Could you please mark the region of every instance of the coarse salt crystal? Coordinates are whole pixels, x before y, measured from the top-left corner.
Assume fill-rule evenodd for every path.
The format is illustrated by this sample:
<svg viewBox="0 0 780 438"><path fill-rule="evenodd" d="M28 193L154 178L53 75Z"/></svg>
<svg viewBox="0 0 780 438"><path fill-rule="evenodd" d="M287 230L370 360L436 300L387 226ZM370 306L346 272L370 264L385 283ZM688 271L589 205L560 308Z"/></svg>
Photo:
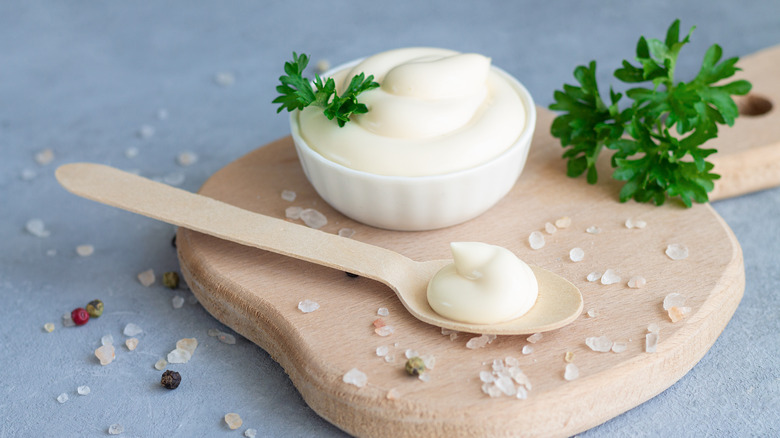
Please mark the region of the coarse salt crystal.
<svg viewBox="0 0 780 438"><path fill-rule="evenodd" d="M155 132L155 128L153 126L149 125L143 125L138 129L137 134L138 136L143 139L148 139L154 136Z"/></svg>
<svg viewBox="0 0 780 438"><path fill-rule="evenodd" d="M44 330L49 333L53 332L55 328L55 326L53 323L49 322L48 322L44 324Z"/></svg>
<svg viewBox="0 0 780 438"><path fill-rule="evenodd" d="M641 288L645 286L647 282L645 278L641 276L634 276L629 279L628 283L628 287L638 289L636 288Z"/></svg>
<svg viewBox="0 0 780 438"><path fill-rule="evenodd" d="M389 347L385 346L380 346L376 348L376 355L379 357L383 357L387 355L389 351Z"/></svg>
<svg viewBox="0 0 780 438"><path fill-rule="evenodd" d="M77 393L80 395L85 396L89 394L90 394L91 390L89 387L90 386L83 385L78 387L77 388Z"/></svg>
<svg viewBox="0 0 780 438"><path fill-rule="evenodd" d="M218 85L225 87L229 87L235 84L235 77L233 73L229 72L219 72L214 75L214 82Z"/></svg>
<svg viewBox="0 0 780 438"><path fill-rule="evenodd" d="M281 195L281 199L286 200L284 201L292 202L296 199L297 195L298 194L294 191L284 189L286 190L282 190Z"/></svg>
<svg viewBox="0 0 780 438"><path fill-rule="evenodd" d="M430 373L424 372L418 375L418 379L424 382L429 382L431 378L430 375Z"/></svg>
<svg viewBox="0 0 780 438"><path fill-rule="evenodd" d="M602 231L601 230L599 227L595 226L591 226L586 229L586 231L587 233L592 234L598 234Z"/></svg>
<svg viewBox="0 0 780 438"><path fill-rule="evenodd" d="M391 335L394 331L394 330L393 326L389 325L384 325L386 326L379 327L374 330L377 335L384 337Z"/></svg>
<svg viewBox="0 0 780 438"><path fill-rule="evenodd" d="M250 428L245 430L244 435L247 438L255 438L257 434L257 430L252 428Z"/></svg>
<svg viewBox="0 0 780 438"><path fill-rule="evenodd" d="M172 306L174 309L178 309L182 307L185 301L186 300L182 297L178 295L177 295L172 298Z"/></svg>
<svg viewBox="0 0 780 438"><path fill-rule="evenodd" d="M399 398L400 397L400 393L394 388L392 388L387 392L386 397L389 400L395 400Z"/></svg>
<svg viewBox="0 0 780 438"><path fill-rule="evenodd" d="M635 220L632 218L630 218L626 220L625 224L626 228L630 229L635 228L642 229L646 227L646 222L642 220Z"/></svg>
<svg viewBox="0 0 780 438"><path fill-rule="evenodd" d="M54 160L55 156L53 150L49 148L43 150L36 153L34 157L35 161L40 165L48 165Z"/></svg>
<svg viewBox="0 0 780 438"><path fill-rule="evenodd" d="M225 422L232 431L242 426L243 422L239 414L235 413L229 413L224 416Z"/></svg>
<svg viewBox="0 0 780 438"><path fill-rule="evenodd" d="M616 353L621 353L626 351L627 349L627 343L622 341L618 341L614 342L612 347L612 351Z"/></svg>
<svg viewBox="0 0 780 438"><path fill-rule="evenodd" d="M128 323L125 327L122 333L126 336L133 337L138 335L144 331L137 325L133 323Z"/></svg>
<svg viewBox="0 0 780 438"><path fill-rule="evenodd" d="M94 247L91 245L86 244L84 245L80 245L76 247L76 251L79 256L86 257L92 255L94 252Z"/></svg>
<svg viewBox="0 0 780 438"><path fill-rule="evenodd" d="M185 181L186 177L184 173L178 172L172 172L172 173L165 175L162 180L167 184L175 186L181 185Z"/></svg>
<svg viewBox="0 0 780 438"><path fill-rule="evenodd" d="M601 283L605 285L615 284L621 281L621 277L615 271L611 269L607 269L601 278Z"/></svg>
<svg viewBox="0 0 780 438"><path fill-rule="evenodd" d="M387 308L383 307L382 307L377 310L377 315L382 316L387 316L389 315L389 311Z"/></svg>
<svg viewBox="0 0 780 438"><path fill-rule="evenodd" d="M573 363L569 363L565 366L564 375L564 379L568 381L572 381L577 379L579 376L579 370L577 366Z"/></svg>
<svg viewBox="0 0 780 438"><path fill-rule="evenodd" d="M138 280L143 286L148 287L155 283L156 278L153 269L149 269L142 272L137 275Z"/></svg>
<svg viewBox="0 0 780 438"><path fill-rule="evenodd" d="M408 359L419 356L419 353L416 351L411 349L407 349L405 352L405 357Z"/></svg>
<svg viewBox="0 0 780 438"><path fill-rule="evenodd" d="M161 358L155 363L154 368L158 370L162 370L166 367L168 363L166 359Z"/></svg>
<svg viewBox="0 0 780 438"><path fill-rule="evenodd" d="M539 231L535 231L530 234L528 239L531 248L535 250L541 249L545 244L545 240L543 235Z"/></svg>
<svg viewBox="0 0 780 438"><path fill-rule="evenodd" d="M528 391L527 389L522 387L518 387L517 390L516 398L520 400L523 400L527 399L528 395Z"/></svg>
<svg viewBox="0 0 780 438"><path fill-rule="evenodd" d="M327 224L327 218L320 212L314 209L308 208L301 211L300 219L308 226L314 229L318 229L322 227Z"/></svg>
<svg viewBox="0 0 780 438"><path fill-rule="evenodd" d="M571 249L569 253L569 256L572 262L579 262L583 260L585 254L583 249L578 247L574 247L576 248Z"/></svg>
<svg viewBox="0 0 780 438"><path fill-rule="evenodd" d="M137 338L130 338L125 341L125 344L128 349L128 350L133 351L137 348L139 341Z"/></svg>
<svg viewBox="0 0 780 438"><path fill-rule="evenodd" d="M196 153L189 151L185 151L180 153L177 157L177 163L181 166L186 167L196 163L199 157Z"/></svg>
<svg viewBox="0 0 780 438"><path fill-rule="evenodd" d="M494 374L488 371L483 370L482 372L481 370L479 376L481 381L485 383L492 383L495 379L495 378Z"/></svg>
<svg viewBox="0 0 780 438"><path fill-rule="evenodd" d="M543 334L541 333L534 333L526 338L526 341L532 343L536 343L542 339L543 338Z"/></svg>
<svg viewBox="0 0 780 438"><path fill-rule="evenodd" d="M107 344L109 345L104 345L96 349L94 353L99 360L101 365L107 365L111 363L115 358L115 350L112 344Z"/></svg>
<svg viewBox="0 0 780 438"><path fill-rule="evenodd" d="M168 353L167 358L168 363L179 364L187 363L191 358L191 353L183 349L177 348Z"/></svg>
<svg viewBox="0 0 780 438"><path fill-rule="evenodd" d="M595 309L589 309L587 312L587 316L590 318L594 318L598 316L598 311Z"/></svg>
<svg viewBox="0 0 780 438"><path fill-rule="evenodd" d="M61 404L62 404L68 401L69 399L68 395L66 393L62 393L55 399Z"/></svg>
<svg viewBox="0 0 780 438"><path fill-rule="evenodd" d="M196 338L184 338L177 341L176 345L177 349L181 349L186 351L193 355L198 345L198 342Z"/></svg>
<svg viewBox="0 0 780 438"><path fill-rule="evenodd" d="M668 310L672 307L680 307L684 306L686 299L684 295L677 293L670 293L664 298L663 302L663 306L664 310Z"/></svg>
<svg viewBox="0 0 780 438"><path fill-rule="evenodd" d="M389 354L384 357L385 362L390 363L391 363L395 361L395 356L390 354Z"/></svg>
<svg viewBox="0 0 780 438"><path fill-rule="evenodd" d="M356 368L352 368L346 373L344 375L342 379L344 383L351 384L355 386L360 388L365 386L367 382L367 375Z"/></svg>
<svg viewBox="0 0 780 438"><path fill-rule="evenodd" d="M481 336L472 338L467 342L466 347L470 349L476 349L481 348L493 341L495 339L495 335L482 334Z"/></svg>
<svg viewBox="0 0 780 438"><path fill-rule="evenodd" d="M75 324L72 319L72 317L70 313L65 313L67 314L63 314L61 318L63 326L66 327L71 327L75 326Z"/></svg>
<svg viewBox="0 0 780 438"><path fill-rule="evenodd" d="M657 345L659 337L658 333L647 333L646 336L645 351L648 353L654 353L657 349Z"/></svg>
<svg viewBox="0 0 780 438"><path fill-rule="evenodd" d="M304 313L310 313L320 308L320 306L317 302L307 299L304 300L299 302L298 307L299 310Z"/></svg>
<svg viewBox="0 0 780 438"><path fill-rule="evenodd" d="M612 349L613 343L608 337L604 336L598 337L588 337L585 342L588 347L592 350L598 352L608 352Z"/></svg>
<svg viewBox="0 0 780 438"><path fill-rule="evenodd" d="M534 348L533 347L529 345L525 345L522 349L522 354L527 355L527 354L531 354L534 350Z"/></svg>
<svg viewBox="0 0 780 438"><path fill-rule="evenodd" d="M595 282L601 279L602 275L602 273L596 271L589 273L587 276L587 280L590 282Z"/></svg>
<svg viewBox="0 0 780 438"><path fill-rule="evenodd" d="M655 323L652 323L648 325L647 330L648 332L653 333L659 333L660 329L659 325Z"/></svg>
<svg viewBox="0 0 780 438"><path fill-rule="evenodd" d="M673 306L668 309L668 315L671 321L675 323L683 319L690 311L690 307L681 307Z"/></svg>
<svg viewBox="0 0 780 438"><path fill-rule="evenodd" d="M113 336L110 334L105 334L101 339L101 345L105 346L106 345L113 345Z"/></svg>
<svg viewBox="0 0 780 438"><path fill-rule="evenodd" d="M113 424L109 426L108 430L108 434L112 435L116 435L121 434L124 432L124 427L120 424Z"/></svg>
<svg viewBox="0 0 780 438"><path fill-rule="evenodd" d="M665 252L668 257L673 260L681 260L687 258L689 254L689 250L685 245L673 243L668 245Z"/></svg>
<svg viewBox="0 0 780 438"><path fill-rule="evenodd" d="M301 214L303 210L303 208L298 206L290 206L285 209L285 217L288 219L297 220L301 218Z"/></svg>
<svg viewBox="0 0 780 438"><path fill-rule="evenodd" d="M41 237L41 238L50 236L50 231L46 229L44 222L40 219L35 218L27 221L25 228L31 234L37 237Z"/></svg>
<svg viewBox="0 0 780 438"><path fill-rule="evenodd" d="M550 222L546 222L548 223L545 223L545 231L549 234L553 234L557 231L557 227L551 223Z"/></svg>
<svg viewBox="0 0 780 438"><path fill-rule="evenodd" d="M355 230L350 228L340 228L337 234L341 237L348 238L349 238L353 237L355 233Z"/></svg>
<svg viewBox="0 0 780 438"><path fill-rule="evenodd" d="M566 228L570 226L572 222L571 218L567 216L565 216L560 218L555 221L555 226L559 228Z"/></svg>

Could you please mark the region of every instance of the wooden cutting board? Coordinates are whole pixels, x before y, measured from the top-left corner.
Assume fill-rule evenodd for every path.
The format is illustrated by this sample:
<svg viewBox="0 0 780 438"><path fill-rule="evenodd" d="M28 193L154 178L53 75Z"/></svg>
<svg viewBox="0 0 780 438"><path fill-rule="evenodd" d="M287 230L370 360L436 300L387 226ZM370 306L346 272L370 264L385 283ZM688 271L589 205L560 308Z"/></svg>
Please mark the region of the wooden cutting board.
<svg viewBox="0 0 780 438"><path fill-rule="evenodd" d="M352 435L385 437L456 436L566 436L591 428L647 400L676 382L701 359L729 321L743 294L745 277L741 249L730 229L708 204L686 209L674 204L661 207L616 202L619 184L606 178L611 173L605 161L601 169L602 180L596 187L566 176L559 144L548 133L553 114L539 108L538 124L527 166L512 192L489 212L463 225L427 232L395 232L366 227L339 214L318 197L301 170L290 138L283 138L254 151L223 168L205 183L200 193L243 208L283 219L288 206L318 209L329 218L321 232L336 233L343 228L355 229L354 239L388 248L417 260L447 258L450 241L481 241L508 247L526 261L547 268L574 282L584 295L586 313L569 326L546 334L534 345L523 336L501 336L482 348L469 350L465 343L476 335L460 334L454 338L408 315L393 293L380 283L181 229L177 241L182 273L199 300L212 315L270 353L281 364L308 404L321 416ZM780 139L778 110L739 119L734 128L723 129L716 169L723 174L714 197L723 197L780 184L779 158L780 146L766 139ZM505 396L493 399L481 391L480 371L490 371L494 360L515 357L533 385L526 400ZM778 101L780 91L772 80L750 73L775 71L780 64L780 50L773 49L742 60L745 75L754 83L754 98ZM437 360L427 382L407 375L403 369L408 348ZM661 306L665 295L683 293L692 312L684 319L673 324ZM591 351L584 340L600 335L628 344L623 353ZM623 280L611 286L585 280L588 273L614 269ZM388 337L376 335L373 324L380 306L390 310L384 321L396 330ZM342 382L343 375L354 367L367 374L367 384L361 388ZM645 353L645 337L651 324L661 327L657 352ZM565 353L572 352L581 377L572 381L564 380ZM685 260L671 260L665 253L668 244L685 244L690 254ZM547 245L537 251L530 248L527 235L536 230L544 233ZM565 216L571 217L571 225L548 234L544 224ZM316 301L321 308L305 315L296 306L304 299ZM574 246L585 250L585 259L575 264L567 256ZM626 282L634 276L646 277L646 287L630 289ZM624 223L630 218L647 222L647 227L628 229ZM298 195L293 202L281 200L281 190L294 190ZM389 349L386 357L377 356L377 346ZM597 235L585 232L591 225L602 229ZM765 177L754 178L758 168ZM764 138L755 131L772 133Z"/></svg>

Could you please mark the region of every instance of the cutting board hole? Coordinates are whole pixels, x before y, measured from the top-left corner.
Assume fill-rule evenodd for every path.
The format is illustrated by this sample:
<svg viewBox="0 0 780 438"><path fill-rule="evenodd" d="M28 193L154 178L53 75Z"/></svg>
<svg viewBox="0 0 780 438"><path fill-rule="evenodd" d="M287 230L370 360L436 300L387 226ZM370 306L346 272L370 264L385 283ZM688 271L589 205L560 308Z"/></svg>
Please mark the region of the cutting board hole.
<svg viewBox="0 0 780 438"><path fill-rule="evenodd" d="M767 98L760 95L749 93L748 95L742 96L735 100L740 115L748 116L750 117L763 115L771 111L773 107L773 103Z"/></svg>

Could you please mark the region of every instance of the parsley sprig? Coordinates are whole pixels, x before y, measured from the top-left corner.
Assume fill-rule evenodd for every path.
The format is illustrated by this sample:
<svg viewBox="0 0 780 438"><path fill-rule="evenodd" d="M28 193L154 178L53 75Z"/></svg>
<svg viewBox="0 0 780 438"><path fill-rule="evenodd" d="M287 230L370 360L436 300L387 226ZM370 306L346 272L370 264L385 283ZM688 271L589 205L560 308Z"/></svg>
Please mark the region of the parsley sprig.
<svg viewBox="0 0 780 438"><path fill-rule="evenodd" d="M289 111L300 110L311 105L323 108L324 115L330 120L336 119L337 124L342 127L349 121L352 114L360 114L368 112L368 108L357 100L357 96L365 91L379 87L378 83L373 81L373 74L366 77L363 72L352 77L349 84L340 97L337 93L335 81L331 77L324 80L316 73L313 83L302 75L309 61L309 57L305 54L298 55L293 51L293 61L284 63L284 70L286 74L279 78L281 84L275 88L280 94L271 103L280 103L277 113L285 109Z"/></svg>
<svg viewBox="0 0 780 438"><path fill-rule="evenodd" d="M567 159L567 176L576 177L585 173L587 182L594 185L597 181L596 161L604 147L614 151L611 160L613 178L625 182L619 194L621 203L630 199L662 205L666 199L678 197L688 208L694 202L705 203L719 176L712 172L713 164L705 160L716 150L700 147L707 141L717 136L719 124L733 125L739 111L731 96L748 94L752 85L744 79L722 84L722 80L733 76L738 70L736 57L721 61L722 48L714 43L705 54L700 71L691 82L676 82L674 76L680 49L689 42L694 28L680 41L680 20L675 20L667 31L665 40L640 38L636 48L636 65L624 60L621 67L614 72L616 79L629 84L647 83L648 87L629 88L624 94L634 102L622 110L617 106L623 96L610 88L608 102L602 99L596 80L596 64L594 60L587 66L578 66L573 72L579 86L564 84L562 90L555 91L550 109L564 112L553 121L550 134L559 139L566 150L562 157Z"/></svg>

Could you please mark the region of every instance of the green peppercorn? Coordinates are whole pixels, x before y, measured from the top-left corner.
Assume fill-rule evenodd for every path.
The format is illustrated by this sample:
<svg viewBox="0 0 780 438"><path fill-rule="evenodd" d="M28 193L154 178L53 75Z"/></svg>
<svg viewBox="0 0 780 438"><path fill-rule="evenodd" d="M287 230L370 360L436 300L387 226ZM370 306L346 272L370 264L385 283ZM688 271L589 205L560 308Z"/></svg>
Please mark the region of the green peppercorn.
<svg viewBox="0 0 780 438"><path fill-rule="evenodd" d="M423 359L419 357L413 357L408 359L405 365L406 372L410 375L418 376L424 372L426 368Z"/></svg>
<svg viewBox="0 0 780 438"><path fill-rule="evenodd" d="M161 385L167 389L173 390L177 388L181 382L181 375L177 372L169 370L166 370L162 375L161 381Z"/></svg>
<svg viewBox="0 0 780 438"><path fill-rule="evenodd" d="M177 289L179 286L179 277L178 273L174 272L166 272L163 276L163 284L167 287L171 289Z"/></svg>
<svg viewBox="0 0 780 438"><path fill-rule="evenodd" d="M95 318L99 317L103 314L104 308L104 304L100 299L95 299L88 303L86 307L86 310L90 316Z"/></svg>

